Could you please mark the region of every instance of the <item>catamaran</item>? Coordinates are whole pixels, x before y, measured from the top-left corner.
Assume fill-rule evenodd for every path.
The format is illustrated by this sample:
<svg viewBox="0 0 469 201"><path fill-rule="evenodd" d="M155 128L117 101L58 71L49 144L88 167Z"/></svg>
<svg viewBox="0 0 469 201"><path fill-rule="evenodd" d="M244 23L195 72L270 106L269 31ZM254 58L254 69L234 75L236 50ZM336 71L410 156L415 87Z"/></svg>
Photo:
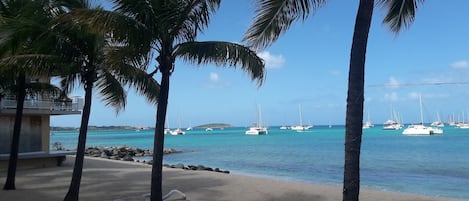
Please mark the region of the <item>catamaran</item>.
<svg viewBox="0 0 469 201"><path fill-rule="evenodd" d="M245 133L247 135L263 135L268 134L268 129L262 125L262 119L260 106L258 106L258 116L257 123L253 123L255 124L249 128Z"/></svg>
<svg viewBox="0 0 469 201"><path fill-rule="evenodd" d="M425 126L423 122L424 122L423 118L422 105L422 100L420 95L419 97L419 103L421 123L419 124L414 124L410 125L405 129L404 130L402 134L407 135L428 135L439 134L443 134L443 130L440 128L433 127L429 126Z"/></svg>
<svg viewBox="0 0 469 201"><path fill-rule="evenodd" d="M308 130L313 127L312 125L308 125L306 126L302 125L302 120L301 105L299 105L299 125L297 125L291 126L291 130L296 130L294 131L300 132Z"/></svg>

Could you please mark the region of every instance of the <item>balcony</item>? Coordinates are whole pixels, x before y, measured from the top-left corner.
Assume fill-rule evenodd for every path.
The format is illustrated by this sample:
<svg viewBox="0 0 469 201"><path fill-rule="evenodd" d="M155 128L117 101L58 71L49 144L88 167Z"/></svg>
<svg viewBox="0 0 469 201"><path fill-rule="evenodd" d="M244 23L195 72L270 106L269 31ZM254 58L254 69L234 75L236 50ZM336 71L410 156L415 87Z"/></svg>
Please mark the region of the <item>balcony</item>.
<svg viewBox="0 0 469 201"><path fill-rule="evenodd" d="M41 114L58 115L77 114L81 114L82 104L82 99L78 98L75 98L70 101L58 101L30 100L25 100L23 114ZM16 100L7 98L0 101L0 114L16 114L16 107L17 103Z"/></svg>

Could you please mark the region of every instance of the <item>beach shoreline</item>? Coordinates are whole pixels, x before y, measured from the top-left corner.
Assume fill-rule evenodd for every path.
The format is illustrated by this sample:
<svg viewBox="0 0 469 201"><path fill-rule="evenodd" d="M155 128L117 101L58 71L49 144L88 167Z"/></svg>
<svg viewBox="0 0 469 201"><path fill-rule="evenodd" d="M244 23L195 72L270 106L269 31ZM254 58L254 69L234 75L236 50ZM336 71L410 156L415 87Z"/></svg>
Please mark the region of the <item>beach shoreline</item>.
<svg viewBox="0 0 469 201"><path fill-rule="evenodd" d="M229 174L207 171L195 171L164 167L163 172L163 194L173 189L177 189L185 193L190 201L230 201L234 200L255 201L276 201L293 200L334 201L342 199L341 186L305 183L249 175ZM141 196L150 191L151 165L137 162L130 162L88 157L86 156L80 192L80 201L111 201L119 199L124 201L141 200ZM24 201L28 200L47 201L62 200L68 189L73 169L74 156L69 156L61 167L21 170L17 172L16 184L17 190L11 191L0 191L0 200L7 200ZM378 200L385 201L452 201L457 199L424 196L392 192L388 192L362 188L360 195L360 201L374 201ZM6 178L6 172L0 172L0 182L4 182Z"/></svg>

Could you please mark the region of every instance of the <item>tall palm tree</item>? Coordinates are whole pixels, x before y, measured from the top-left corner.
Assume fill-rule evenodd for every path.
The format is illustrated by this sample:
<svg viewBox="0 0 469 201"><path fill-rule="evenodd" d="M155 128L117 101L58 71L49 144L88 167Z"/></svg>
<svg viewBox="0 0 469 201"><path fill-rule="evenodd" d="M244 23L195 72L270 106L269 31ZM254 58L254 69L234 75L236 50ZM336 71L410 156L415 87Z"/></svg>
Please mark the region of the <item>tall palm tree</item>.
<svg viewBox="0 0 469 201"><path fill-rule="evenodd" d="M110 39L108 34L101 34L93 32L77 21L73 20L65 20L61 17L67 18L65 14L57 17L56 23L50 27L54 27L52 35L56 35L56 47L61 53L60 57L70 65L61 68L60 74L62 78L61 86L68 91L74 90L76 84L82 85L85 91L85 96L81 122L79 133L72 179L64 201L75 201L79 200L79 191L83 167L88 124L91 111L92 94L95 87L107 106L111 106L119 110L124 108L126 103L126 92L123 86L128 86L134 88L140 94L145 96L150 103L156 104L159 91L159 86L157 82L142 69L138 66L144 66L143 60L136 60L127 56L127 52L132 51L129 47L114 43ZM68 8L72 11L76 9L92 9L91 4L85 0L76 0L71 3Z"/></svg>
<svg viewBox="0 0 469 201"><path fill-rule="evenodd" d="M194 64L202 64L213 63L219 66L226 65L234 67L241 66L241 69L249 74L253 80L257 80L260 87L264 78L264 62L254 51L240 44L220 41L210 41L200 42L196 41L198 33L203 31L208 25L211 15L219 8L220 0L136 0L132 1L122 0L113 0L115 7L115 11L96 11L76 10L73 19L86 22L97 30L107 33L112 32L113 38L131 46L140 51L135 56L146 58L151 58L152 53L157 53L155 69L148 74L152 76L159 71L161 75L159 98L155 133L154 138L154 149L151 184L151 201L162 200L162 169L164 138L164 129L168 100L170 77L175 69L175 60L179 58ZM95 16L91 20L87 16Z"/></svg>
<svg viewBox="0 0 469 201"><path fill-rule="evenodd" d="M359 199L360 178L360 154L362 133L363 111L365 62L367 42L374 6L374 0L360 0L356 18L351 50L348 86L346 119L345 152L343 195L343 200L351 201ZM305 20L309 14L325 4L327 0L257 0L256 16L252 24L245 35L244 40L248 42L251 46L258 48L264 48L270 45L277 40L280 35L287 31L292 22L300 19ZM378 0L379 4L385 7L386 11L386 15L383 22L389 26L391 31L397 34L402 28L407 27L414 21L415 13L419 3L423 3L424 0Z"/></svg>
<svg viewBox="0 0 469 201"><path fill-rule="evenodd" d="M9 0L2 0L0 3L0 33L1 37L0 44L0 68L1 76L0 81L2 90L11 94L15 94L17 104L16 109L15 120L10 148L7 179L3 189L8 190L15 190L15 179L18 156L24 102L26 94L38 95L38 93L46 93L50 94L57 93L58 89L46 83L29 82L26 76L40 76L40 71L32 69L42 66L40 60L41 56L35 51L36 42L41 33L44 24L49 20L50 12L45 1Z"/></svg>

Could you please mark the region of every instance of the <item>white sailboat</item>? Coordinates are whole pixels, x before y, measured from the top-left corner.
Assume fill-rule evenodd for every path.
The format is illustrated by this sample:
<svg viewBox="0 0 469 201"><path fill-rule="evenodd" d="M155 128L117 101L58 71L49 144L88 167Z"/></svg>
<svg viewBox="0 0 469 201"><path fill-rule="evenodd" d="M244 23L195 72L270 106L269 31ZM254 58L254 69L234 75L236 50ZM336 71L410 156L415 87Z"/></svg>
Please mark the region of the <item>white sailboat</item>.
<svg viewBox="0 0 469 201"><path fill-rule="evenodd" d="M294 130L298 132L302 132L303 131L308 130L314 126L310 125L305 126L302 124L302 120L301 105L299 105L299 125L297 125L291 126L291 129Z"/></svg>
<svg viewBox="0 0 469 201"><path fill-rule="evenodd" d="M374 127L374 126L371 121L370 117L370 113L368 111L368 120L364 123L362 128L365 129L369 128Z"/></svg>
<svg viewBox="0 0 469 201"><path fill-rule="evenodd" d="M443 130L440 128L433 127L424 125L422 106L422 100L420 95L419 98L419 103L420 113L421 123L419 124L414 124L410 125L405 129L404 130L402 134L407 135L428 135L439 134L443 134Z"/></svg>
<svg viewBox="0 0 469 201"><path fill-rule="evenodd" d="M179 117L178 121L179 125L178 123L179 127L178 128L174 130L170 130L169 134L170 133L172 135L185 135L185 133L181 128L181 121Z"/></svg>
<svg viewBox="0 0 469 201"><path fill-rule="evenodd" d="M465 120L464 111L462 114L462 122L459 122L457 125L458 128L465 129L469 129L469 122L468 124Z"/></svg>
<svg viewBox="0 0 469 201"><path fill-rule="evenodd" d="M383 126L383 130L399 130L403 128L403 126L402 124L399 116L395 111L391 105L391 118L384 122Z"/></svg>
<svg viewBox="0 0 469 201"><path fill-rule="evenodd" d="M264 135L268 134L268 129L262 125L262 121L261 110L260 106L258 104L258 114L257 123L253 123L255 124L249 128L245 133L247 135Z"/></svg>
<svg viewBox="0 0 469 201"><path fill-rule="evenodd" d="M437 113L437 120L431 123L431 126L436 127L443 127L445 126L443 122L441 120L438 111Z"/></svg>
<svg viewBox="0 0 469 201"><path fill-rule="evenodd" d="M193 128L191 124L191 120L189 123L189 127L186 128L186 132L187 131L193 130Z"/></svg>

